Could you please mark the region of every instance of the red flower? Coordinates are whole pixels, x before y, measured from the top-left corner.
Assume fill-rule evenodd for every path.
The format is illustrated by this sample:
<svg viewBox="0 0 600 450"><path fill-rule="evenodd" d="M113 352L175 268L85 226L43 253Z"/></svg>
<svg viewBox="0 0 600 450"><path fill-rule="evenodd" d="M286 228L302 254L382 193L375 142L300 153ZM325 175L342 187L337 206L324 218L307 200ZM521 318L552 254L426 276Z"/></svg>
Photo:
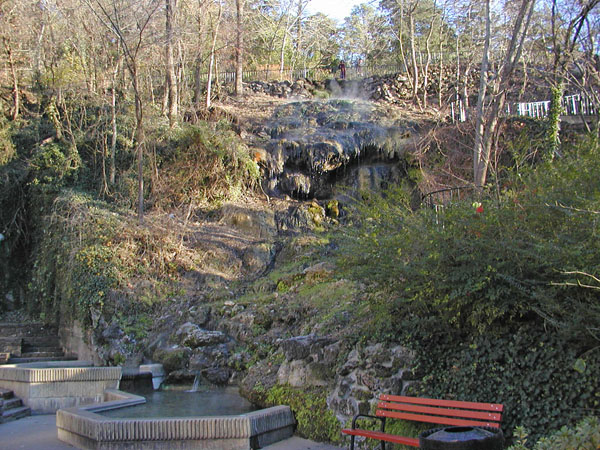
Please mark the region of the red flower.
<svg viewBox="0 0 600 450"><path fill-rule="evenodd" d="M484 209L482 205L481 205L477 207L476 210L477 213L483 213L484 211Z"/></svg>

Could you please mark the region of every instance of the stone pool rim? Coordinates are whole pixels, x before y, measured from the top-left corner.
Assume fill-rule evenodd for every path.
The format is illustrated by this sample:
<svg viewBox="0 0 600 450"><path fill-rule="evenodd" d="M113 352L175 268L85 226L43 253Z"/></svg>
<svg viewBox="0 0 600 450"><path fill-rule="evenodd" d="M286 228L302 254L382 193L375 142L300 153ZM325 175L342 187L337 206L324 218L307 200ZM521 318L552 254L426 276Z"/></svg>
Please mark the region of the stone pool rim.
<svg viewBox="0 0 600 450"><path fill-rule="evenodd" d="M58 436L60 440L82 449L113 449L124 448L147 449L185 449L236 450L257 449L292 436L296 424L290 406L278 406L234 416L221 416L124 419L110 418L95 413L140 404L146 401L143 397L114 389L109 389L105 391L105 402L58 410L56 417Z"/></svg>

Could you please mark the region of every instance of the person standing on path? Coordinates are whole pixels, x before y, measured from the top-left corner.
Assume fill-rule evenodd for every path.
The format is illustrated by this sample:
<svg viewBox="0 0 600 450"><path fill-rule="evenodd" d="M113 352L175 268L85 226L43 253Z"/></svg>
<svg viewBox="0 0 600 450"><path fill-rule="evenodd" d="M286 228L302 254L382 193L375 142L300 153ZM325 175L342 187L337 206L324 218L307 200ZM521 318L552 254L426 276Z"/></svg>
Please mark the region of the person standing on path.
<svg viewBox="0 0 600 450"><path fill-rule="evenodd" d="M341 79L345 79L346 77L346 67L344 61L341 61L338 68L339 68L340 72L340 77Z"/></svg>

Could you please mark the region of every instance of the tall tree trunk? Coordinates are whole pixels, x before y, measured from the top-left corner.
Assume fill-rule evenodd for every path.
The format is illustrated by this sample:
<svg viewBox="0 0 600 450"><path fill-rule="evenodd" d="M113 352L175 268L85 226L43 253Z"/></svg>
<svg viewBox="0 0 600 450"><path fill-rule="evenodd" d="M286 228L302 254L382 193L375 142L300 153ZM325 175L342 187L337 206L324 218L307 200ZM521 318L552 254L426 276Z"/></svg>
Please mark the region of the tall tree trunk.
<svg viewBox="0 0 600 450"><path fill-rule="evenodd" d="M211 107L212 81L212 77L213 69L215 61L215 52L218 33L219 26L221 21L222 11L222 5L219 1L219 8L218 15L214 29L213 34L213 38L211 48L209 67L207 85L206 98L205 105L207 109Z"/></svg>
<svg viewBox="0 0 600 450"><path fill-rule="evenodd" d="M282 40L280 51L280 82L283 78L285 67L285 48L287 41L287 33L288 35L287 24L284 30L284 34Z"/></svg>
<svg viewBox="0 0 600 450"><path fill-rule="evenodd" d="M439 50L440 58L439 62L438 91L438 106L440 110L442 109L443 99L442 88L443 90L443 77L444 67L443 44L443 37L442 39L443 31L443 25L445 18L445 9L441 19L441 23L439 31Z"/></svg>
<svg viewBox="0 0 600 450"><path fill-rule="evenodd" d="M551 98L548 116L548 158L552 160L558 152L560 144L560 117L562 113L562 99L564 95L564 82L558 79L556 85L551 88Z"/></svg>
<svg viewBox="0 0 600 450"><path fill-rule="evenodd" d="M408 66L404 49L403 37L404 31L404 2L400 2L400 20L398 33L399 33L398 37L399 49L400 50L401 62L403 66L405 71L410 72ZM409 81L412 89L413 78L409 76Z"/></svg>
<svg viewBox="0 0 600 450"><path fill-rule="evenodd" d="M177 0L165 0L165 28L166 36L165 49L166 71L167 108L167 113L169 124L171 128L175 125L178 113L176 76L175 72L173 54L173 23L175 11L177 4Z"/></svg>
<svg viewBox="0 0 600 450"><path fill-rule="evenodd" d="M6 53L10 71L12 80L13 96L13 106L11 116L12 120L16 120L19 116L20 112L20 96L18 78L12 54L12 49L8 40L5 36L2 38Z"/></svg>
<svg viewBox="0 0 600 450"><path fill-rule="evenodd" d="M479 187L484 185L480 181L481 171L480 167L482 163L484 151L484 143L483 139L485 131L484 110L484 104L487 91L487 75L489 60L489 49L491 34L491 21L490 0L485 0L485 12L486 28L484 46L480 74L479 90L476 111L476 119L474 143L473 171L475 184Z"/></svg>
<svg viewBox="0 0 600 450"><path fill-rule="evenodd" d="M192 102L197 109L200 103L202 86L201 77L201 73L202 63L201 58L199 53L196 58L194 70L194 90Z"/></svg>
<svg viewBox="0 0 600 450"><path fill-rule="evenodd" d="M431 61L431 54L430 43L433 32L433 28L435 23L435 19L436 1L434 0L433 10L432 17L430 24L430 28L426 38L426 62L424 70L423 85L423 105L426 109L428 100L427 98L429 77L429 68Z"/></svg>
<svg viewBox="0 0 600 450"><path fill-rule="evenodd" d="M121 59L119 58L116 63L114 70L113 69L111 96L111 126L112 130L109 173L109 182L111 186L114 186L116 179L116 160L117 134L118 131L117 126L116 97L116 91Z"/></svg>
<svg viewBox="0 0 600 450"><path fill-rule="evenodd" d="M600 0L587 0L581 4L581 10L569 23L566 30L557 24L557 0L553 0L551 20L552 24L552 43L554 54L554 60L552 78L552 90L549 119L549 128L550 132L548 136L549 156L552 159L558 151L560 140L560 116L562 108L561 102L564 93L567 68L572 60L574 51L582 28L589 14L600 2ZM565 36L562 45L559 41L559 35Z"/></svg>
<svg viewBox="0 0 600 450"><path fill-rule="evenodd" d="M494 81L492 93L492 101L488 111L484 111L482 93L478 99L478 113L476 135L474 150L474 177L475 185L480 188L485 185L493 145L498 131L500 111L503 110L510 81L522 53L523 43L527 33L533 12L535 0L522 0L518 14L515 20L510 43L508 47L500 70ZM486 0L486 42L489 34L488 30L490 19L489 4L490 0ZM488 48L484 50L484 58L489 49L489 43ZM482 73L484 68L482 60ZM482 107L480 111L479 107L480 103Z"/></svg>
<svg viewBox="0 0 600 450"><path fill-rule="evenodd" d="M243 9L245 0L235 0L236 6L236 37L235 56L236 70L235 91L235 95L238 96L243 94Z"/></svg>
<svg viewBox="0 0 600 450"><path fill-rule="evenodd" d="M184 48L181 41L178 39L177 46L177 57L175 85L176 85L176 97L175 101L178 113L181 109L181 105L183 96L183 92L188 92L188 85L184 75L187 69L185 63L187 59L184 53Z"/></svg>
<svg viewBox="0 0 600 450"><path fill-rule="evenodd" d="M414 100L418 100L419 73L418 62L417 63L415 40L414 14L414 10L417 6L413 6L409 14L409 26L410 38L411 58L412 64L413 86L412 85L413 90L412 95Z"/></svg>
<svg viewBox="0 0 600 450"><path fill-rule="evenodd" d="M295 53L294 57L292 61L292 71L297 67L304 64L304 59L301 54L302 50L302 22L301 18L303 11L303 6L301 0L298 3L297 17L296 28L296 40ZM301 64L297 64L299 59Z"/></svg>
<svg viewBox="0 0 600 450"><path fill-rule="evenodd" d="M132 80L132 86L134 91L135 101L135 112L136 124L134 137L135 141L138 166L138 219L140 224L143 224L144 218L144 184L143 175L144 143L143 106L139 85L137 70L137 66L135 62L130 60L129 69Z"/></svg>

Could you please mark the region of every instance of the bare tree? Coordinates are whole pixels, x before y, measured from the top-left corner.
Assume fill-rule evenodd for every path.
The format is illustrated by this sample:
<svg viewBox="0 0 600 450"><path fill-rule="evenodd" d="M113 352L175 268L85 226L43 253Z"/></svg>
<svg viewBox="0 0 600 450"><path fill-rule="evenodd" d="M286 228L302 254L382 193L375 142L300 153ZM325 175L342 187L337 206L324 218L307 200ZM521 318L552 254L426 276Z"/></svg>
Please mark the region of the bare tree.
<svg viewBox="0 0 600 450"><path fill-rule="evenodd" d="M552 0L552 46L554 59L553 64L551 84L551 101L549 115L550 124L549 147L549 155L552 159L557 152L560 141L560 117L562 109L562 100L565 89L565 83L569 66L573 61L574 56L582 30L591 11L599 4L600 0L588 0L569 3L569 12L576 12L565 26L561 19L557 0Z"/></svg>
<svg viewBox="0 0 600 450"><path fill-rule="evenodd" d="M217 17L214 24L212 44L211 46L210 55L208 77L207 81L206 98L205 105L208 110L211 106L212 84L213 66L214 68L216 46L219 28L221 22L222 12L222 4L219 0L219 7Z"/></svg>
<svg viewBox="0 0 600 450"><path fill-rule="evenodd" d="M16 120L19 116L20 110L20 101L19 82L11 45L9 38L6 36L2 36L2 40L6 55L10 71L12 81L13 99L13 105L11 113L12 120Z"/></svg>
<svg viewBox="0 0 600 450"><path fill-rule="evenodd" d="M243 47L244 43L243 28L243 17L245 2L245 0L235 0L236 10L236 33L235 56L236 79L235 80L235 95L239 96L243 94Z"/></svg>
<svg viewBox="0 0 600 450"><path fill-rule="evenodd" d="M143 168L145 135L144 130L144 108L139 77L139 57L143 46L145 33L152 18L160 6L159 0L150 0L146 2L135 1L131 3L113 0L109 4L105 4L100 0L86 0L90 8L103 24L118 38L123 52L124 62L130 77L135 100L135 113L136 123L134 135L138 166L138 220L142 225L144 214L144 189Z"/></svg>
<svg viewBox="0 0 600 450"><path fill-rule="evenodd" d="M491 35L491 21L490 0L486 0L486 33L484 53L482 58L480 86L478 101L473 158L474 185L481 187L485 186L492 148L496 138L499 126L499 116L504 107L510 80L521 56L523 45L530 23L535 0L521 0L516 17L512 25L511 37L498 72L492 79L488 78L489 50ZM489 105L485 104L489 87L490 96Z"/></svg>
<svg viewBox="0 0 600 450"><path fill-rule="evenodd" d="M177 86L173 55L173 25L175 13L177 6L177 0L165 0L165 35L166 33L165 46L166 74L167 104L167 113L169 124L171 128L175 125L178 113L177 90Z"/></svg>

